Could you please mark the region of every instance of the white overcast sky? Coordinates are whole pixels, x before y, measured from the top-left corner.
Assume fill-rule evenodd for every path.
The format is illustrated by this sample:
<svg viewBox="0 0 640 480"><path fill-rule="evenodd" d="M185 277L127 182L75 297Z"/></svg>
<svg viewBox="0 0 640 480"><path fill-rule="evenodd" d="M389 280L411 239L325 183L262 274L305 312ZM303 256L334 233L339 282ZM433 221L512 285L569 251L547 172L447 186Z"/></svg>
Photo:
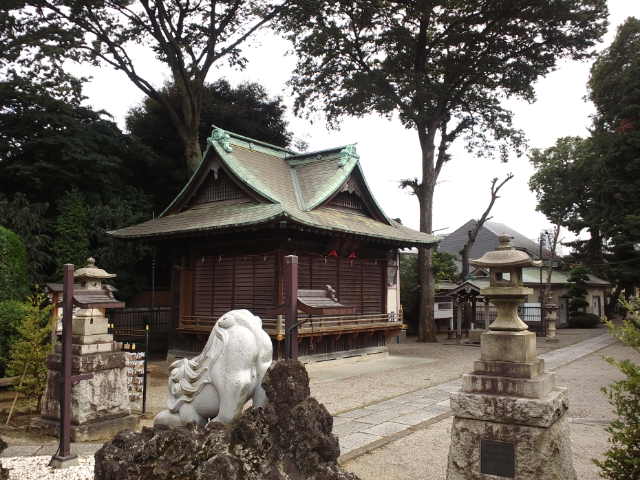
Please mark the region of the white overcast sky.
<svg viewBox="0 0 640 480"><path fill-rule="evenodd" d="M377 115L346 119L337 130L327 130L321 118L312 122L294 117L291 107L287 116L293 135L308 142L311 151L355 142L368 182L381 206L391 218L401 217L403 223L414 228L419 226L417 199L397 187L400 179L420 177L420 150L416 133L403 127L397 119L388 120ZM453 158L442 170L434 201L434 228L440 236L457 228L470 219L479 218L489 199L489 186L491 179L512 172L515 176L505 187L493 210L493 221L504 223L532 238L536 238L541 230L549 227L549 223L541 213L535 211L536 203L535 195L528 190L528 180L533 171L526 156L502 163L498 160L481 160L467 153L459 142L449 148ZM545 148L553 145L557 137L572 135L586 136L594 106L584 99L591 62L566 62L559 64L558 69L536 83L537 102L510 102L515 115L515 125L524 130L531 148ZM294 57L286 54L289 44L265 31L257 36L255 44L246 48L248 67L241 72L223 68L210 71L208 81L224 76L233 84L255 80L265 86L270 94L281 96L289 108L293 102L286 84L295 63ZM94 77L84 90L93 108L108 110L123 129L126 112L143 99L143 94L120 73L107 67L81 71ZM610 28L599 49L608 45L614 37L617 26L630 16L640 17L640 0L608 0ZM160 85L169 78L168 72L148 54L135 56L144 66L137 71L146 71L145 77ZM567 241L572 236L564 232L563 237Z"/></svg>

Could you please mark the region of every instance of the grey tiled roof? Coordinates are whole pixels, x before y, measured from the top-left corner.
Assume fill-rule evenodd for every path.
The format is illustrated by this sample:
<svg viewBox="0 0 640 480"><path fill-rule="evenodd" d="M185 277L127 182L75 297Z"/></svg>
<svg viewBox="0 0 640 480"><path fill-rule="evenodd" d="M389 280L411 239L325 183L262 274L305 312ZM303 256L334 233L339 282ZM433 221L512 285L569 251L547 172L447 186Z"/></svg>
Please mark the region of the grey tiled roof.
<svg viewBox="0 0 640 480"><path fill-rule="evenodd" d="M526 251L530 255L535 258L539 258L539 248L537 243L508 226L501 223L487 221L480 230L470 253L470 259L480 258L484 253L494 250L499 244L498 236L504 233L513 237L512 244L517 249ZM475 220L470 220L456 230L444 237L438 245L438 251L448 252L460 258L460 252L467 240L467 232L473 228ZM544 253L546 257L550 253L545 250Z"/></svg>

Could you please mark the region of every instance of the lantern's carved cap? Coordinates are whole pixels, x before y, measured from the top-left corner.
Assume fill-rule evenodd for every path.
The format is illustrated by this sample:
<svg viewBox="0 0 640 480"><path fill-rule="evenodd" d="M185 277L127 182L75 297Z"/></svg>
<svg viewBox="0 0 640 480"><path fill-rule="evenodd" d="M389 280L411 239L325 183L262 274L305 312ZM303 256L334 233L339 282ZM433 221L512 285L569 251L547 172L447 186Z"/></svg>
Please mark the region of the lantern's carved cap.
<svg viewBox="0 0 640 480"><path fill-rule="evenodd" d="M74 274L74 278L100 279L104 279L113 278L117 275L108 273L104 270L96 267L94 258L90 257L87 260L87 265L77 270Z"/></svg>
<svg viewBox="0 0 640 480"><path fill-rule="evenodd" d="M510 244L513 237L503 234L498 237L500 244L495 250L487 252L480 258L470 261L471 265L482 267L516 266L520 267L539 266L542 262L533 261L527 253L516 249Z"/></svg>

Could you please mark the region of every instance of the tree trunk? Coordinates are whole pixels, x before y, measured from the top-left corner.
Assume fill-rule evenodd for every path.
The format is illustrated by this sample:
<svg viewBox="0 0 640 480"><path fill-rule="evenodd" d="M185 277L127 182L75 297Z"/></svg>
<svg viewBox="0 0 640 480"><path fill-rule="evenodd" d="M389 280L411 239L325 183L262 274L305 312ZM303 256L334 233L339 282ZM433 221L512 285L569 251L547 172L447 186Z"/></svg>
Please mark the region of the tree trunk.
<svg viewBox="0 0 640 480"><path fill-rule="evenodd" d="M199 135L197 127L195 130L189 130L186 135L182 138L184 149L184 156L186 164L190 173L195 172L202 159L202 153L199 141Z"/></svg>
<svg viewBox="0 0 640 480"><path fill-rule="evenodd" d="M419 278L421 287L420 294L419 334L418 341L423 342L437 342L434 312L435 288L433 274L432 248L419 248ZM433 199L436 177L435 179L434 157L435 149L434 138L436 129L432 128L427 132L418 130L422 153L422 183L419 191L420 217L420 232L432 234Z"/></svg>
<svg viewBox="0 0 640 480"><path fill-rule="evenodd" d="M461 256L461 260L462 262L460 279L464 282L469 275L469 251L470 247L468 243L467 243L460 252Z"/></svg>

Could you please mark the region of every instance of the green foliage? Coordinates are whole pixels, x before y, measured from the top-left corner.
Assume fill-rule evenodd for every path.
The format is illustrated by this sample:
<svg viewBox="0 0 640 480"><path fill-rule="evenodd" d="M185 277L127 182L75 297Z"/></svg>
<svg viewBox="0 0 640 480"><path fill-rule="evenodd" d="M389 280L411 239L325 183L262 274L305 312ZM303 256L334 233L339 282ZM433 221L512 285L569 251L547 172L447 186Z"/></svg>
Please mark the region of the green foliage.
<svg viewBox="0 0 640 480"><path fill-rule="evenodd" d="M197 134L204 81L212 67L222 63L241 68L246 62L240 47L251 35L281 12L282 5L264 0L198 2L168 1L158 5L140 0L107 2L62 0L24 0L9 2L8 8L3 8L6 17L0 25L6 25L0 32L0 40L5 40L9 46L6 56L13 62L30 57L40 60L35 65L61 65L67 59L94 65L107 65L123 72L145 95L162 103L183 143L185 160L192 171L202 159ZM154 58L162 62L170 73L179 93L178 108L166 101L155 87L155 78L140 58Z"/></svg>
<svg viewBox="0 0 640 480"><path fill-rule="evenodd" d="M54 230L55 234L53 247L57 276L61 278L64 264L69 263L74 264L77 268L84 266L89 255L89 215L84 196L76 189L64 195L60 200L58 206L59 214L55 221Z"/></svg>
<svg viewBox="0 0 640 480"><path fill-rule="evenodd" d="M18 235L4 227L0 226L0 301L7 300L22 300L29 294L29 287L27 271L27 252L22 240Z"/></svg>
<svg viewBox="0 0 640 480"><path fill-rule="evenodd" d="M210 84L205 84L202 93L202 109L198 132L200 147L204 150L213 125L253 138L281 146L287 146L291 139L291 133L287 131L287 123L284 118L286 108L280 97L270 98L263 87L256 83L245 83L234 88L225 80L219 80ZM156 211L161 212L167 205L167 199L173 198L183 186L189 176L189 170L183 160L183 144L164 106L157 100L146 98L141 105L130 110L126 119L127 127L131 134L152 150L155 156L143 161L137 159L128 166L136 171L135 177L146 179L145 184L141 186L145 192L153 196ZM175 86L167 85L160 94L178 110L181 96Z"/></svg>
<svg viewBox="0 0 640 480"><path fill-rule="evenodd" d="M568 290L567 294L569 297L569 305L570 323L573 323L573 318L578 314L584 313L589 304L586 300L587 290L587 282L589 278L589 272L587 268L581 265L578 265L570 270L568 280L571 284Z"/></svg>
<svg viewBox="0 0 640 480"><path fill-rule="evenodd" d="M600 476L612 480L640 479L640 366L627 359L623 360L617 360L613 358L607 358L608 362L615 366L627 377L603 389L613 407L618 417L607 427L607 431L610 435L609 442L611 448L605 453L605 460L593 460L601 469ZM611 334L640 354L640 301L637 297L628 302L622 302L629 314L620 327L609 323Z"/></svg>
<svg viewBox="0 0 640 480"><path fill-rule="evenodd" d="M74 188L101 197L116 195L123 183L132 183L139 180L134 169L142 159L153 159L153 153L130 136L123 134L103 110L98 112L59 99L40 89L25 79L0 82L0 191L10 196L23 192L31 203L42 203L54 206L63 195Z"/></svg>
<svg viewBox="0 0 640 480"><path fill-rule="evenodd" d="M7 371L10 375L21 377L21 384L15 389L22 394L29 406L38 407L47 381L47 370L46 359L50 349L50 328L49 321L52 305L46 305L47 299L43 294L33 295L25 305L26 312L18 328L19 339L11 345L10 360Z"/></svg>
<svg viewBox="0 0 640 480"><path fill-rule="evenodd" d="M150 261L151 249L145 242L123 242L108 236L106 232L151 219L152 206L149 197L133 187L124 187L118 197L110 198L105 202L94 205L91 209L89 235L92 255L96 258L100 267L109 272L115 272L119 275L116 280L118 290L117 294L119 298L126 299L142 290L147 286L150 275Z"/></svg>
<svg viewBox="0 0 640 480"><path fill-rule="evenodd" d="M317 0L291 3L279 26L292 42L299 57L290 82L296 96L295 111L323 111L333 126L344 116L364 116L373 112L388 116L397 114L403 125L416 131L421 150L421 177L400 183L417 196L420 205L421 231L431 233L435 188L440 172L450 157L447 150L454 141L462 138L467 149L478 155L498 156L505 161L511 153L521 154L524 144L524 133L513 126L513 113L505 107L504 98L513 97L533 101L535 80L553 70L560 57L585 58L606 29L606 0L571 0L548 2L529 0L501 2L447 0L394 2L385 0ZM432 313L433 264L427 259L420 267L420 277L424 283L420 331L420 341L435 341L435 324Z"/></svg>
<svg viewBox="0 0 640 480"><path fill-rule="evenodd" d="M572 328L595 328L602 322L599 316L593 313L577 312L572 315L570 319L571 324Z"/></svg>
<svg viewBox="0 0 640 480"><path fill-rule="evenodd" d="M530 186L538 196L538 209L555 223L559 223L577 235L586 228L591 238L571 243L575 250L574 258L590 267L595 274L605 277L617 286L614 298L622 291L632 294L635 287L640 285L640 252L633 248L640 243L640 199L637 194L640 189L640 50L640 20L630 17L620 27L612 44L599 55L592 68L588 84L590 97L596 108L590 138L560 138L553 147L542 151L535 149L530 157L537 171L531 179Z"/></svg>
<svg viewBox="0 0 640 480"><path fill-rule="evenodd" d="M456 256L451 253L434 251L433 254L433 274L436 281L456 281L457 271L455 262Z"/></svg>
<svg viewBox="0 0 640 480"><path fill-rule="evenodd" d="M412 320L416 319L418 314L420 289L418 271L418 255L410 254L400 254L400 289L401 301L405 318ZM433 255L434 275L437 281L456 281L456 266L454 261L455 256L445 252L440 252L434 251Z"/></svg>
<svg viewBox="0 0 640 480"><path fill-rule="evenodd" d="M21 324L26 312L25 304L21 301L13 300L0 301L0 377L4 377L7 364L9 357L10 348L18 338L18 329Z"/></svg>
<svg viewBox="0 0 640 480"><path fill-rule="evenodd" d="M0 193L0 224L10 229L19 235L24 241L27 252L29 279L30 284L42 284L52 263L50 248L50 222L46 216L49 204L43 203L31 203L23 193L17 193L11 200Z"/></svg>
<svg viewBox="0 0 640 480"><path fill-rule="evenodd" d="M520 133L511 126L511 113L502 106L504 96L517 96L533 100L535 79L551 71L560 57L584 58L597 39L605 32L607 9L604 0L573 0L552 3L527 0L512 2L459 1L409 2L402 3L374 0L358 1L334 1L293 2L282 24L300 57L291 82L297 96L296 109L324 110L332 122L345 115L364 115L374 111L384 114L397 113L406 127L424 131L434 129L444 132L445 145L462 135L471 149L493 149L487 134L518 147L521 141Z"/></svg>

